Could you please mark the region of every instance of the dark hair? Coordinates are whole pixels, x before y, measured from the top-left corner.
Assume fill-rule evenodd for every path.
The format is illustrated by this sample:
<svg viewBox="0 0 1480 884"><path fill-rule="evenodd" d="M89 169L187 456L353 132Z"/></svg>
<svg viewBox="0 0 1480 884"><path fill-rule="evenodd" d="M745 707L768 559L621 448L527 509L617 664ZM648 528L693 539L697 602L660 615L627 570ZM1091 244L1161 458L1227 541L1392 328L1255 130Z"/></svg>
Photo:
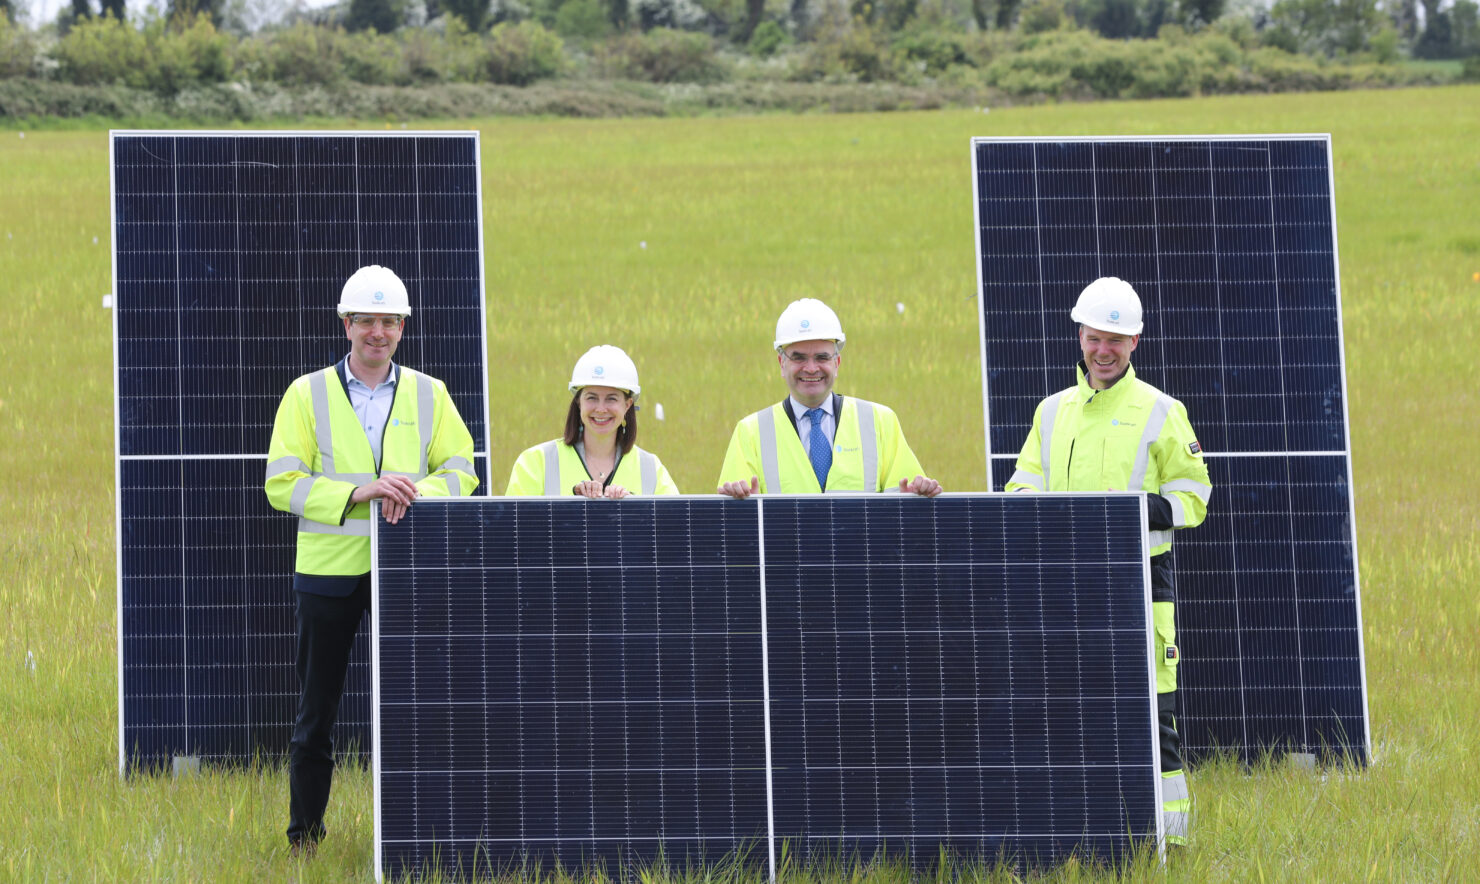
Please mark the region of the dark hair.
<svg viewBox="0 0 1480 884"><path fill-rule="evenodd" d="M617 431L617 446L621 454L625 456L635 447L637 431L637 407L633 396L627 394L628 408L622 424ZM563 440L567 446L573 446L582 438L583 426L579 402L581 390L577 390L573 395L568 411Z"/></svg>

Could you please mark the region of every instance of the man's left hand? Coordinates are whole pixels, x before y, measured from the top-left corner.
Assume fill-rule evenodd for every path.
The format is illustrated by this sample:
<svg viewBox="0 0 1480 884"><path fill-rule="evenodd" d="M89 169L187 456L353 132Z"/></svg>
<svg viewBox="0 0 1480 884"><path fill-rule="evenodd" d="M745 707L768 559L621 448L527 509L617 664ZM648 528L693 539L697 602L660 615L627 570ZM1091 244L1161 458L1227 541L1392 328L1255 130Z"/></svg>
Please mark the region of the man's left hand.
<svg viewBox="0 0 1480 884"><path fill-rule="evenodd" d="M940 494L942 490L940 483L930 478L918 475L911 480L901 479L899 488L902 493L909 493L927 497L934 497Z"/></svg>

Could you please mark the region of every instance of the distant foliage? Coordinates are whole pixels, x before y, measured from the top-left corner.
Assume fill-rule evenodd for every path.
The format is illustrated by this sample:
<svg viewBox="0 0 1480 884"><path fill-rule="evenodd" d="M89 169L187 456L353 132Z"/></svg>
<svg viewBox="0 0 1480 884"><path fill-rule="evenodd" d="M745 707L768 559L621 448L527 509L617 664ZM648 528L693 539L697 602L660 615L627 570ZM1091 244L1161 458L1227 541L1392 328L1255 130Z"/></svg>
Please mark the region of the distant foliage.
<svg viewBox="0 0 1480 884"><path fill-rule="evenodd" d="M24 28L15 26L8 18L0 15L0 78L32 76L36 70L38 55L37 41L34 32Z"/></svg>
<svg viewBox="0 0 1480 884"><path fill-rule="evenodd" d="M618 36L599 47L597 55L601 69L609 76L658 83L704 83L720 81L727 73L715 53L714 41L706 34L679 31L667 28L656 28L647 32L630 32Z"/></svg>
<svg viewBox="0 0 1480 884"><path fill-rule="evenodd" d="M489 36L486 69L489 78L492 82L511 85L526 85L537 80L556 76L564 69L565 58L560 38L537 22L525 21L517 24L502 23L494 27Z"/></svg>
<svg viewBox="0 0 1480 884"><path fill-rule="evenodd" d="M403 18L403 9L399 0L350 0L348 13L345 19L345 26L351 31L374 30L383 34L392 33L399 29Z"/></svg>
<svg viewBox="0 0 1480 884"><path fill-rule="evenodd" d="M202 17L167 21L157 17L149 18L141 29L109 16L78 21L57 44L55 54L60 73L69 82L85 85L119 84L170 94L192 84L222 82L232 74L231 39L215 30L209 19Z"/></svg>
<svg viewBox="0 0 1480 884"><path fill-rule="evenodd" d="M769 20L760 23L751 34L746 47L748 52L752 55L759 58L771 58L785 45L790 42L790 38L783 27L775 21Z"/></svg>

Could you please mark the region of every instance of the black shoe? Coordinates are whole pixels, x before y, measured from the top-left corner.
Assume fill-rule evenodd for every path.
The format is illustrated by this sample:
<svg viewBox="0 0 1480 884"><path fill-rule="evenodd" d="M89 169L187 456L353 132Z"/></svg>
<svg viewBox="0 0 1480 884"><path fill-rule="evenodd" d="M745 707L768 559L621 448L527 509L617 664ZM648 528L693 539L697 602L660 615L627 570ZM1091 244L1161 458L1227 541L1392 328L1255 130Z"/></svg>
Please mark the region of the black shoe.
<svg viewBox="0 0 1480 884"><path fill-rule="evenodd" d="M311 860L315 857L318 846L318 842L311 839L301 839L290 842L290 857L296 860L303 861L307 861Z"/></svg>

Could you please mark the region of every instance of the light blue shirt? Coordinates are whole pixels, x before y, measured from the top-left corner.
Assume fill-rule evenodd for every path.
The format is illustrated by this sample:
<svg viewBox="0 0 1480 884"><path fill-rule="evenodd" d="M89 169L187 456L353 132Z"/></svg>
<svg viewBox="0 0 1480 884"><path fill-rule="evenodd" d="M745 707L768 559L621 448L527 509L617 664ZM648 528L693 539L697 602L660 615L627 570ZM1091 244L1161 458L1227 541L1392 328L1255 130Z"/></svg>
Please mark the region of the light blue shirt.
<svg viewBox="0 0 1480 884"><path fill-rule="evenodd" d="M804 450L810 458L810 445L811 425L812 421L805 417L808 407L799 402L794 396L789 396L792 410L797 419L797 428ZM820 407L824 411L820 421L822 431L830 444L835 438L835 429L836 417L832 412L834 398L830 392Z"/></svg>
<svg viewBox="0 0 1480 884"><path fill-rule="evenodd" d="M347 359L344 365L347 391L351 405L367 436L378 470L382 454L381 448L385 425L389 417L395 394L395 386L399 372L398 367L393 364L385 380L373 388L361 381L350 371Z"/></svg>

